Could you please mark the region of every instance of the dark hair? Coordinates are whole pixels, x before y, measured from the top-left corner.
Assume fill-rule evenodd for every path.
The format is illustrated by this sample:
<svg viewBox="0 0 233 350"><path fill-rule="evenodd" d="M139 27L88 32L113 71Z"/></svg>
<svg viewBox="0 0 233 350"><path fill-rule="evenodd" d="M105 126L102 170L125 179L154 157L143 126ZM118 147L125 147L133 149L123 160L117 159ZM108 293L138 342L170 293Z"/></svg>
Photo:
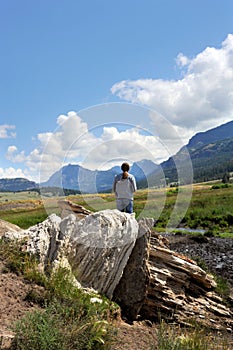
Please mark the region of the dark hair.
<svg viewBox="0 0 233 350"><path fill-rule="evenodd" d="M125 162L121 165L121 170L124 172L128 172L130 168L129 164Z"/></svg>

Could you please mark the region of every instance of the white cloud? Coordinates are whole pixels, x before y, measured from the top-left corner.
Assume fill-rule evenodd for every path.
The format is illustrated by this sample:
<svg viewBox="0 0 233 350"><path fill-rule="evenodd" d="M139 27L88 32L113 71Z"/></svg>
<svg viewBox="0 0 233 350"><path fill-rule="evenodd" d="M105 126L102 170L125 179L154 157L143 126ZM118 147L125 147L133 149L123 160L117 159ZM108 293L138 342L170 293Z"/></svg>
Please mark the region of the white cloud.
<svg viewBox="0 0 233 350"><path fill-rule="evenodd" d="M99 142L92 148L90 148L83 162L84 167L95 169L107 169L115 165L123 160L127 160L131 163L143 159L149 159L155 162L159 163L162 159L166 159L169 155L167 148L162 144L159 138L152 135L147 135L141 134L140 129L136 128L132 128L124 131L119 131L114 127L104 127L103 132L99 139Z"/></svg>
<svg viewBox="0 0 233 350"><path fill-rule="evenodd" d="M167 148L162 145L159 137L153 135L148 132L147 133L139 127L130 125L126 130L120 131L116 127L106 123L98 128L98 136L94 135L93 130L89 130L87 125L75 112L71 112L66 115L58 116L57 122L58 128L53 132L40 133L37 137L38 144L36 148L26 155L24 151L19 151L15 145L9 146L6 155L7 159L15 163L19 162L24 163L26 167L23 173L32 175L34 180L38 182L44 181L63 166L69 163L81 164L86 168L103 170L115 165L123 159L127 160L131 163L143 159L150 159L155 162L159 162L169 156Z"/></svg>
<svg viewBox="0 0 233 350"><path fill-rule="evenodd" d="M231 120L233 119L233 35L229 34L222 44L221 48L208 47L202 52L191 59L180 53L176 61L181 70L182 78L179 80L145 79L141 79L134 81L122 81L114 85L111 90L113 94L117 95L122 99L134 103L138 103L154 109L160 113L179 130L181 137L184 133L188 138L198 131L203 131Z"/></svg>
<svg viewBox="0 0 233 350"><path fill-rule="evenodd" d="M27 176L22 169L18 168L19 169L16 169L12 167L10 167L3 169L4 168L0 168L0 178L16 178L18 177L27 178L25 177L30 178L28 177Z"/></svg>
<svg viewBox="0 0 233 350"><path fill-rule="evenodd" d="M190 61L190 59L181 53L179 53L176 59L176 62L178 66L183 67L188 65Z"/></svg>
<svg viewBox="0 0 233 350"><path fill-rule="evenodd" d="M11 138L15 138L16 134L13 130L15 129L15 126L14 125L2 124L4 125L0 125L0 139Z"/></svg>
<svg viewBox="0 0 233 350"><path fill-rule="evenodd" d="M6 158L14 163L20 162L20 163L25 161L26 159L24 152L25 151L23 151L19 153L17 152L18 150L16 146L12 145L13 146L9 146L7 150L6 157Z"/></svg>
<svg viewBox="0 0 233 350"><path fill-rule="evenodd" d="M8 149L8 153L9 157L14 154L17 150L17 147L13 145L14 146L9 146Z"/></svg>
<svg viewBox="0 0 233 350"><path fill-rule="evenodd" d="M57 118L57 128L52 132L47 132L38 134L37 137L38 146L26 155L24 151L18 151L17 147L14 145L9 146L6 154L6 158L14 163L24 163L27 169L26 173L34 177L35 181L47 180L47 179L53 172L58 170L66 163L82 159L82 155L87 147L93 146L98 141L93 135L89 133L87 124L81 120L81 118L74 112L69 112L67 116L62 115Z"/></svg>

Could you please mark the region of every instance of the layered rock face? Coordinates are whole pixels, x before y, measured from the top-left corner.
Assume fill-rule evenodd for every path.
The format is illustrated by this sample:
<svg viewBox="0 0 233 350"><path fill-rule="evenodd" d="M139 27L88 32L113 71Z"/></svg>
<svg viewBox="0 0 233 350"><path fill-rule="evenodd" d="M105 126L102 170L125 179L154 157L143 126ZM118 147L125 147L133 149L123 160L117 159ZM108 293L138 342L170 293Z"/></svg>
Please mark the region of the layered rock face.
<svg viewBox="0 0 233 350"><path fill-rule="evenodd" d="M88 210L82 206L67 200L61 200L57 202L61 210L61 218L63 218L71 214L74 214L78 219L82 219L86 217L87 215L91 214L91 211Z"/></svg>
<svg viewBox="0 0 233 350"><path fill-rule="evenodd" d="M219 320L222 316L226 327L232 330L233 323L231 318L232 314L231 310L224 306L221 299L214 291L216 284L212 276L208 274L193 261L185 256L172 251L165 245L160 235L151 235L149 257L148 261L150 274L150 282L147 291L146 299L141 309L141 313L149 318L154 318L159 309L159 313L172 320L176 320L180 323L186 323L189 318L201 320L210 326L221 328Z"/></svg>
<svg viewBox="0 0 233 350"><path fill-rule="evenodd" d="M209 275L192 260L169 249L167 240L152 231L153 220L147 219L136 220L133 214L122 213L117 210L104 210L96 213L86 213L82 219L72 214L67 216L62 219L54 214L50 216L42 223L25 230L5 233L4 238L9 239L15 238L19 239L26 238L26 249L31 253L36 255L40 262L41 269L46 271L47 267L62 265L71 269L77 280L83 288L91 288L105 295L119 303L123 313L128 319L134 320L140 316L155 321L159 316L185 323L190 316L216 327L222 326L231 330L233 326L231 310L224 306L220 297L216 295L214 291L216 284L213 277Z"/></svg>

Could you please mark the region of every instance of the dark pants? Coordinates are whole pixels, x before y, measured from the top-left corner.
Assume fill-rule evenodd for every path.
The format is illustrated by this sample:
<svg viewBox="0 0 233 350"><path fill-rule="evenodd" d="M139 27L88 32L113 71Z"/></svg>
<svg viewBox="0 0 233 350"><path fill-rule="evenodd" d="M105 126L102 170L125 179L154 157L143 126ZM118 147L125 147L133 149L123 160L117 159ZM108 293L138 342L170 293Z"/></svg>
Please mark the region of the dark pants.
<svg viewBox="0 0 233 350"><path fill-rule="evenodd" d="M131 213L129 214L133 213L133 200L131 200L129 204L123 209L122 208L121 212Z"/></svg>

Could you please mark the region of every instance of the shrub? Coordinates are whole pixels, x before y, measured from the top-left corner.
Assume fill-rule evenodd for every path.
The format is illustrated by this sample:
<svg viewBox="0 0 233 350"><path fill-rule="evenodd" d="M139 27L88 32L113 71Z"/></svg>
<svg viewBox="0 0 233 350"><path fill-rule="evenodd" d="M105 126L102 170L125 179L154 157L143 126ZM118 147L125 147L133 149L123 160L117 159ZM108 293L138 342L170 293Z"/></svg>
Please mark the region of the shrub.
<svg viewBox="0 0 233 350"><path fill-rule="evenodd" d="M215 276L215 280L217 284L216 291L217 293L221 295L222 298L226 301L228 299L231 290L230 285L226 278L219 276Z"/></svg>
<svg viewBox="0 0 233 350"><path fill-rule="evenodd" d="M181 326L175 325L170 325L166 323L162 320L159 325L157 337L157 344L154 346L152 345L150 350L214 350L218 349L225 350L231 349L229 347L229 343L226 337L220 340L215 333L208 332L208 328L202 327L194 322L193 324L190 324L191 328L181 328Z"/></svg>
<svg viewBox="0 0 233 350"><path fill-rule="evenodd" d="M44 312L39 311L35 311L32 313L28 313L23 319L16 323L16 325L14 329L15 333L15 337L11 348L16 350L27 350L31 349L36 350L64 350L63 338L62 338L58 327L57 326L57 320L54 314L51 313L51 308L47 308Z"/></svg>
<svg viewBox="0 0 233 350"><path fill-rule="evenodd" d="M16 335L12 345L12 350L56 350L76 350L107 349L110 343L115 330L111 321L118 309L117 305L111 302L106 298L98 296L95 294L89 294L76 287L73 282L73 277L70 271L61 267L57 271L48 276L45 282L46 291L44 295L44 303L45 307L39 311L38 310L28 314L22 319L12 328ZM32 297L36 300L35 292Z"/></svg>
<svg viewBox="0 0 233 350"><path fill-rule="evenodd" d="M12 241L7 241L1 238L0 243L0 256L5 262L5 272L9 271L14 273L18 275L23 275L25 279L35 282L39 285L45 286L44 285L46 281L46 278L43 274L39 272L38 267L38 262L36 258L24 250L24 242Z"/></svg>
<svg viewBox="0 0 233 350"><path fill-rule="evenodd" d="M221 184L216 184L211 187L211 189L215 189L228 188L229 186L229 184L227 183L223 183Z"/></svg>
<svg viewBox="0 0 233 350"><path fill-rule="evenodd" d="M14 329L16 335L12 345L12 350L48 350L46 349L55 350L80 350L103 349L107 349L108 345L107 338L108 340L109 324L105 319L98 319L97 315L91 314L86 310L83 309L81 303L69 302L66 301L61 304L60 302L56 302L50 303L43 311L34 311L33 313L29 313L17 323Z"/></svg>

